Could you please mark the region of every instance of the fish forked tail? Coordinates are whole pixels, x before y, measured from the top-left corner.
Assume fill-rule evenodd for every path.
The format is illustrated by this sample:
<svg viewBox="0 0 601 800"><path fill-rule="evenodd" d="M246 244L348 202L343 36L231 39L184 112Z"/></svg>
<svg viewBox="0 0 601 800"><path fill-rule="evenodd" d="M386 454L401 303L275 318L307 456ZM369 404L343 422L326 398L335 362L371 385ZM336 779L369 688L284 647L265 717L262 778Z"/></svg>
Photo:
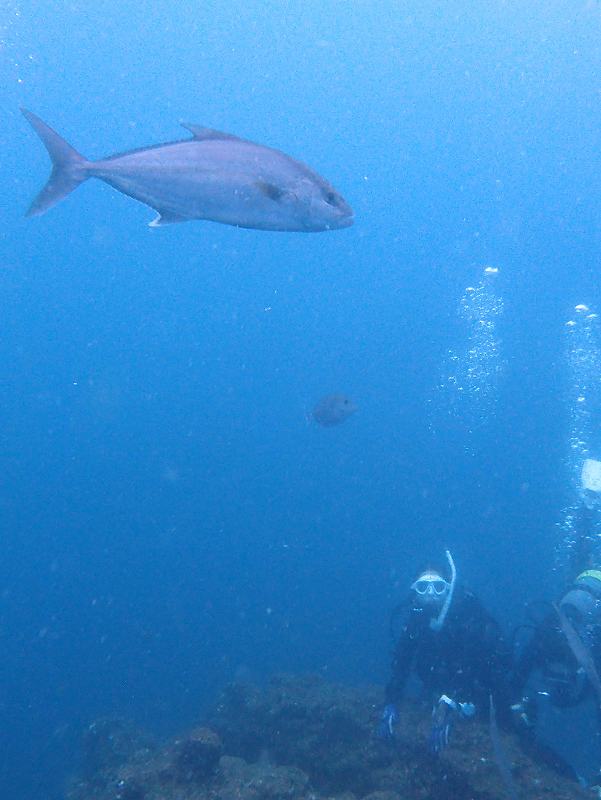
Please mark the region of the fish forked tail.
<svg viewBox="0 0 601 800"><path fill-rule="evenodd" d="M22 108L22 112L44 144L52 161L52 171L47 183L32 203L26 215L27 217L41 215L65 197L90 176L87 169L89 162L74 149L61 137L32 112Z"/></svg>

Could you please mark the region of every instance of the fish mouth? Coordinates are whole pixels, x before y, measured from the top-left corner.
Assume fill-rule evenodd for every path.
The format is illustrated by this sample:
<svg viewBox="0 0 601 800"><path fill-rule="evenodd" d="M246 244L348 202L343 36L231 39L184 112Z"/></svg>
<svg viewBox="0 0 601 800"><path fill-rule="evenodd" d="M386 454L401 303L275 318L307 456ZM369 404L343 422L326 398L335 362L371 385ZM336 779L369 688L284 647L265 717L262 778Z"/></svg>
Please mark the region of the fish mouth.
<svg viewBox="0 0 601 800"><path fill-rule="evenodd" d="M339 204L338 213L338 217L336 220L337 227L344 228L352 226L355 220L355 215L351 206L342 199Z"/></svg>
<svg viewBox="0 0 601 800"><path fill-rule="evenodd" d="M328 221L317 224L311 221L304 223L302 230L311 232L328 231L336 230L346 228L352 226L355 218L353 213L352 213L342 215Z"/></svg>
<svg viewBox="0 0 601 800"><path fill-rule="evenodd" d="M318 230L325 231L336 230L346 228L352 226L354 222L354 214L351 214L339 217L317 228L310 228L313 230Z"/></svg>
<svg viewBox="0 0 601 800"><path fill-rule="evenodd" d="M353 212L340 216L325 226L324 230L333 230L346 228L352 226L354 222L355 218Z"/></svg>

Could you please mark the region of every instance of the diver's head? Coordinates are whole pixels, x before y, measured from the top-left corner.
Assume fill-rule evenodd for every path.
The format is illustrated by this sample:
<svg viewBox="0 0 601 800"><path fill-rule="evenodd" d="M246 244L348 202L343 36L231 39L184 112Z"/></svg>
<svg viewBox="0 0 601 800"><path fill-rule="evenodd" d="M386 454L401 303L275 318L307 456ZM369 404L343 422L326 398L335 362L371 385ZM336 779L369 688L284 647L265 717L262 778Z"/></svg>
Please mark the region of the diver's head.
<svg viewBox="0 0 601 800"><path fill-rule="evenodd" d="M590 569L578 575L573 585L560 601L560 607L569 618L576 624L595 625L601 624L601 570Z"/></svg>
<svg viewBox="0 0 601 800"><path fill-rule="evenodd" d="M411 586L413 597L413 602L416 607L431 609L436 614L442 607L447 597L450 590L450 585L436 570L428 569L421 573Z"/></svg>

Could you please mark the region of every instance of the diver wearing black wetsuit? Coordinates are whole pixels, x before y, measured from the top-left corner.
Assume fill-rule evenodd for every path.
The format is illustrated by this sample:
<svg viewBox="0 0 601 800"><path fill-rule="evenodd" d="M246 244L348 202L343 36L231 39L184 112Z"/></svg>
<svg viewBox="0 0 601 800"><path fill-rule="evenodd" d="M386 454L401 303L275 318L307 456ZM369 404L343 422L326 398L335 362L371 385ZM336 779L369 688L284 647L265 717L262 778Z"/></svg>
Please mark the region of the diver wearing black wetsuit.
<svg viewBox="0 0 601 800"><path fill-rule="evenodd" d="M530 677L537 672L540 676L542 685L551 702L558 707L568 707L578 704L587 693L589 688L584 671L578 663L560 626L557 614L553 609L536 626L532 636L519 655L516 664L512 683L518 693L524 692ZM598 669L601 665L601 626L582 625L582 619L573 611L569 614L564 597L561 605L588 648ZM601 571L598 579L601 600ZM575 585L584 583L580 575Z"/></svg>
<svg viewBox="0 0 601 800"><path fill-rule="evenodd" d="M447 617L440 630L433 630L430 624L432 616L428 609L411 602L405 610L405 617L394 652L391 678L386 688L386 702L400 704L408 677L413 669L429 693L436 699L443 692L455 700L473 702L479 710L488 711L490 693L497 699L498 714L502 714L508 700L507 677L510 662L509 652L498 624L474 594L467 590L458 588L449 609Z"/></svg>
<svg viewBox="0 0 601 800"><path fill-rule="evenodd" d="M574 776L573 770L556 754L536 741L537 695L542 694L557 708L575 707L594 693L585 671L578 661L560 624L558 612L551 607L542 620L531 625L533 633L516 657L511 684L513 697L517 700L512 707L519 731L525 744L529 743L547 756L546 760L564 772L570 772ZM574 527L575 536L570 550L568 568L571 574L577 576L572 585L568 587L558 604L591 657L597 671L601 671L601 570L598 566L601 562L599 531L596 522L599 515L597 492L591 493L583 487L583 502L575 514ZM597 719L597 747L601 766L601 707L598 700L595 704Z"/></svg>
<svg viewBox="0 0 601 800"><path fill-rule="evenodd" d="M584 669L578 662L560 625L558 614L555 609L551 609L541 622L535 625L533 634L516 659L512 682L514 697L521 699L512 706L519 724L524 729L529 729L533 738L537 717L536 694L543 693L554 707L563 708L576 706L594 693ZM601 671L601 570L589 569L580 574L561 599L559 606L571 623L583 644L590 654L598 672ZM597 745L601 764L601 710L598 700L595 704L597 719ZM528 685L532 677L538 678L534 689Z"/></svg>
<svg viewBox="0 0 601 800"><path fill-rule="evenodd" d="M398 710L409 674L414 670L436 703L430 741L431 749L439 753L448 742L451 721L458 716L469 717L489 710L489 694L493 697L500 723L505 723L509 716L509 687L507 681L510 664L510 655L497 622L470 591L454 587L454 579L448 583L437 571L427 570L411 585L411 595L407 603L394 612L394 619L403 618L392 662L392 676L386 688L386 704L379 727L379 734L384 738L392 738L399 715ZM453 570L452 560L447 552Z"/></svg>

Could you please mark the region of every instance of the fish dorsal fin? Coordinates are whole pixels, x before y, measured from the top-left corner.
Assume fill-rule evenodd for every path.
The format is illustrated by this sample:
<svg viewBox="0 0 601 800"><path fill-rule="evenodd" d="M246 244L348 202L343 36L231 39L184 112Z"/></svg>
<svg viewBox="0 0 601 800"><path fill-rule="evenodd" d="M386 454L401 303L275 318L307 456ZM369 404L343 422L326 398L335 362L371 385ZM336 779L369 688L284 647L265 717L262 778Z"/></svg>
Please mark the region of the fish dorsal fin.
<svg viewBox="0 0 601 800"><path fill-rule="evenodd" d="M182 126L193 134L194 139L199 141L218 140L225 140L242 141L239 137L213 129L200 126L188 123L181 123Z"/></svg>

